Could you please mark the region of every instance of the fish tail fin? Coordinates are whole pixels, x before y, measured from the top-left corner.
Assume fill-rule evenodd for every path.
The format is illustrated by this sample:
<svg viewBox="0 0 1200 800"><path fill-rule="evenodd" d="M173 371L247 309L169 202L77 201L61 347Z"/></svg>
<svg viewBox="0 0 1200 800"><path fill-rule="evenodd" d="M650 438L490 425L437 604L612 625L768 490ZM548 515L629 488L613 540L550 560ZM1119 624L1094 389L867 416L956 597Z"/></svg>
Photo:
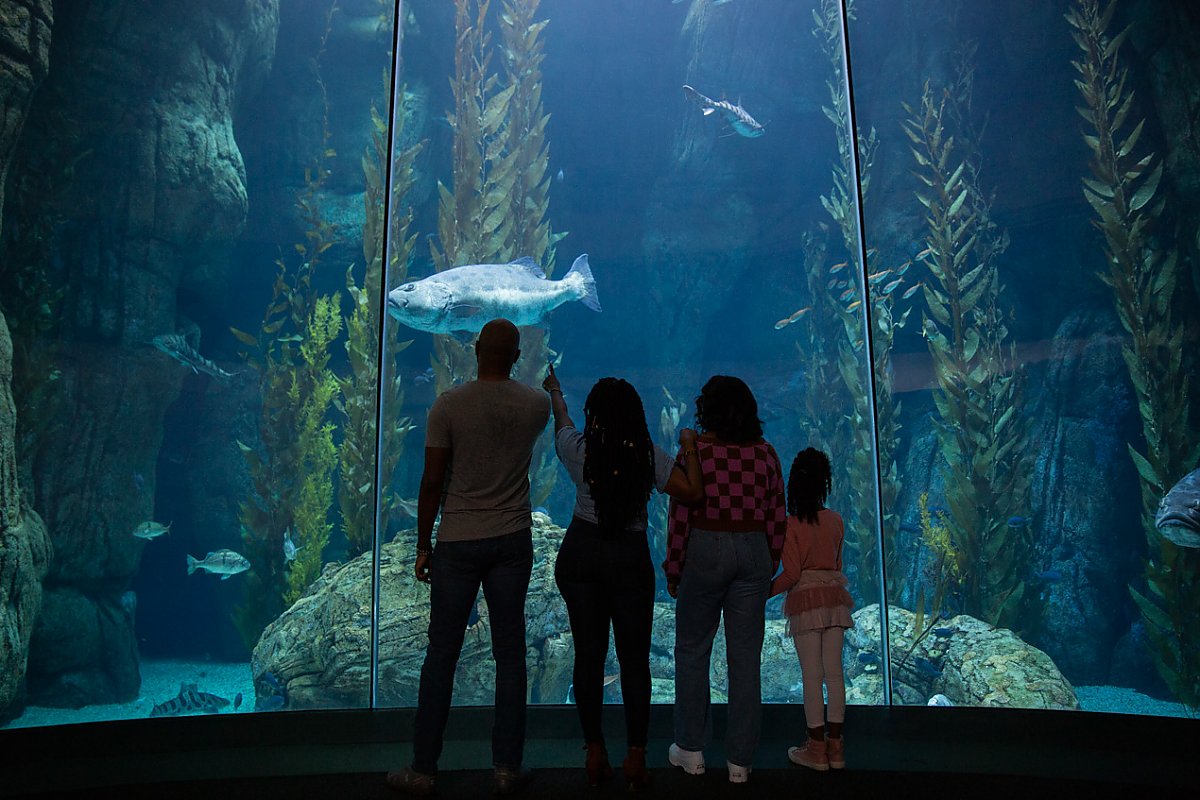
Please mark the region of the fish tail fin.
<svg viewBox="0 0 1200 800"><path fill-rule="evenodd" d="M590 268L587 254L581 254L574 262L564 279L576 273L581 277L584 293L580 299L585 306L596 312L601 312L602 310L598 296L595 280Z"/></svg>
<svg viewBox="0 0 1200 800"><path fill-rule="evenodd" d="M187 557L187 574L190 575L194 573L199 562L196 558L188 554Z"/></svg>

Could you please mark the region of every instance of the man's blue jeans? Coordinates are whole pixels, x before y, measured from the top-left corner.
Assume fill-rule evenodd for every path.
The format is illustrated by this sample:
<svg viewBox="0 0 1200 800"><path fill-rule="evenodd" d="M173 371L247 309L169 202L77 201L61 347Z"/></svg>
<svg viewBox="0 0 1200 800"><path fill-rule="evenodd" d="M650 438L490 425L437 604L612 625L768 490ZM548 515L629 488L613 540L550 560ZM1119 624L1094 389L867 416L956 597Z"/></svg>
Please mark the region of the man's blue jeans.
<svg viewBox="0 0 1200 800"><path fill-rule="evenodd" d="M413 769L424 774L436 774L452 697L454 677L469 618L481 584L489 613L493 654L496 665L495 717L492 734L494 766L519 768L522 764L526 719L526 672L525 603L533 562L531 530L527 529L514 533L482 540L437 542L431 566L429 645L422 667L415 724Z"/></svg>

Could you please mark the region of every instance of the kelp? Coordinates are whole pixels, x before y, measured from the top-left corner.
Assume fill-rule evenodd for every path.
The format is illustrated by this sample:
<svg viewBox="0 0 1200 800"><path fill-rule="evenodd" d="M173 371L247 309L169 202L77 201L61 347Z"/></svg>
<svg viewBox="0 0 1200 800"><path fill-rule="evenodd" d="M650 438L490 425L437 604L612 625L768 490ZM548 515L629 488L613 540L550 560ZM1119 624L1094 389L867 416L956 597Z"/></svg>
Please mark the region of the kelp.
<svg viewBox="0 0 1200 800"><path fill-rule="evenodd" d="M1140 478L1143 526L1147 540L1146 594L1129 587L1154 647L1157 668L1180 702L1195 706L1200 700L1200 564L1194 551L1181 548L1158 534L1153 521L1160 498L1200 460L1200 435L1193 429L1189 397L1190 378L1195 366L1195 345L1188 346L1186 326L1173 317L1173 305L1187 290L1187 280L1181 281L1178 252L1152 231L1166 204L1159 190L1164 164L1153 152L1139 146L1146 119L1133 119L1134 94L1118 53L1129 32L1128 27L1110 37L1107 32L1117 4L1111 1L1102 9L1096 0L1078 0L1065 17L1083 57L1071 63L1080 76L1074 81L1085 103L1077 109L1089 127L1082 137L1092 153L1091 176L1082 180L1084 196L1097 215L1093 222L1104 236L1107 267L1098 277L1112 291L1115 307L1126 336L1121 348L1138 403L1145 450L1126 445Z"/></svg>
<svg viewBox="0 0 1200 800"><path fill-rule="evenodd" d="M304 231L304 240L293 245L294 253L276 258L276 279L257 335L231 328L233 335L248 348L240 355L258 375L261 401L256 445L238 442L248 469L252 490L240 507L242 554L250 561L244 602L234 610L234 621L247 647L252 649L263 629L296 597L299 582L315 578L330 531L328 517L333 495L333 467L337 464L331 428L325 421L338 389L328 365L328 349L340 328L340 299L318 295L313 278L335 239L333 226L324 217L319 196L330 174L327 161L337 154L329 147L328 104L324 103L323 140L315 162L304 171L304 186L295 203ZM323 98L326 92L318 69L335 7L331 5L315 66L315 80ZM295 562L288 562L284 555L284 535L291 535L297 550Z"/></svg>
<svg viewBox="0 0 1200 800"><path fill-rule="evenodd" d="M389 486L402 455L406 434L414 428L410 417L402 415L404 389L395 358L413 342L399 341L395 326L384 326L378 312L384 274L385 175L388 125L372 107L372 141L362 159L365 186L362 237L364 268L361 287L355 279L353 266L347 270L346 281L351 311L346 321L347 335L345 345L350 372L338 381L342 397L338 406L344 418L340 447L338 501L348 558L369 550L375 528L375 502L380 503L381 536L385 535L396 514L399 499ZM394 153L390 232L389 290L404 282L416 235L409 233L413 217L412 207L404 201L415 180L414 161L423 146L422 142ZM386 415L381 449L378 453L377 403L380 395ZM405 127L404 111L398 106L392 138L399 141ZM375 473L377 455L380 473L387 483L376 492ZM379 374L381 337L387 368Z"/></svg>
<svg viewBox="0 0 1200 800"><path fill-rule="evenodd" d="M899 440L899 403L894 399L891 354L896 331L906 323L908 312L896 315L893 308L895 293L872 290L863 286L864 276L880 272L876 250L868 250L866 269L859 262L860 249L852 147L857 145L859 157L859 188L864 205L868 197L871 169L878 143L875 131L855 132L853 142L845 88L840 10L836 0L824 0L813 12L813 34L832 67L833 77L826 82L830 100L821 110L835 127L839 157L832 169L833 185L829 194L821 196L821 203L839 229L848 265L837 282L825 280L829 273L805 259L814 311L809 317L809 349L801 352L810 373L809 391L825 395L805 402L812 420L825 419L843 409L840 415L849 425L835 437L827 435L834 463L843 465L848 530L853 532L847 543L860 563L854 588L860 597L880 598L880 570L869 568L878 549L873 521L877 505L873 490L878 468L884 513L882 524L886 554L894 560L898 518L895 509L901 486L895 456ZM872 415L869 392L860 364L866 338L857 305L865 289L875 326L870 357L876 392L876 449L872 443ZM828 375L832 366L846 391L830 397ZM828 330L841 329L836 353L826 353ZM888 590L896 597L903 590L902 581L891 579ZM848 3L846 13L854 19L854 3ZM811 244L805 250L815 255L817 247ZM898 579L899 570L890 571ZM849 302L839 299L848 294Z"/></svg>
<svg viewBox="0 0 1200 800"><path fill-rule="evenodd" d="M447 116L454 133L453 192L439 182L439 237L443 248L430 247L438 270L469 263L504 263L526 255L542 266L549 278L554 268L554 244L563 236L552 232L548 217L550 176L546 126L550 117L544 113L541 98L543 47L541 36L548 20L535 20L540 0L506 0L499 15L501 72L492 71L491 34L485 29L491 0L456 0L455 110ZM436 336L433 364L437 392L473 376L474 358L465 346L448 336ZM531 327L522 331L522 355L514 377L535 386L544 378L550 354L545 331ZM541 505L552 489L557 475L552 444L545 436L533 453L532 502Z"/></svg>
<svg viewBox="0 0 1200 800"><path fill-rule="evenodd" d="M926 82L918 108L903 104L909 118L902 123L917 165L914 173L924 187L915 194L925 212L928 278L922 287L927 310L923 317L923 334L933 360L936 382L933 397L937 413L936 430L948 507L963 584L964 611L994 624L1010 627L1035 612L1021 576L1031 562L1032 544L1025 530L1007 525L1009 518L1025 513L1030 479L1027 425L1019 410L1021 382L999 299L1001 288L996 262L1007 246L1008 236L990 218L990 203L980 187L979 160L969 123L972 76L968 51L951 85L939 94Z"/></svg>

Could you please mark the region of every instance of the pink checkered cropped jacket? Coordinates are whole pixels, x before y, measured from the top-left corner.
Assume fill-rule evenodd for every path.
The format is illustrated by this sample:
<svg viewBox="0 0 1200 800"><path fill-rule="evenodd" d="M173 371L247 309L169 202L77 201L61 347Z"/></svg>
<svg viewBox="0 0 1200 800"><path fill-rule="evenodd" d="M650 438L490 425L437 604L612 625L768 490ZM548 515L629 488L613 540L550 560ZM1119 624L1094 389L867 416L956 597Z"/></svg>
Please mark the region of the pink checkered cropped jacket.
<svg viewBox="0 0 1200 800"><path fill-rule="evenodd" d="M663 567L668 583L679 583L685 560L689 535L692 529L742 532L765 531L773 563L772 574L778 569L786 531L785 483L779 458L771 445L764 441L747 445L718 444L701 439L696 442L703 477L705 496L702 501L689 505L672 499L669 513L666 554Z"/></svg>

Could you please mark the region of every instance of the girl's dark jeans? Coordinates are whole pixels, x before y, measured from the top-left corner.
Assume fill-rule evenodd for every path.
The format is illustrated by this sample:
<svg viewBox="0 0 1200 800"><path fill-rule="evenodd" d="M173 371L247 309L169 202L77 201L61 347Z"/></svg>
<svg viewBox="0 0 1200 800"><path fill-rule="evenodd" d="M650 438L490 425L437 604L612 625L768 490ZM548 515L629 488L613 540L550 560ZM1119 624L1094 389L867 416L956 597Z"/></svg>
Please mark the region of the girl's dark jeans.
<svg viewBox="0 0 1200 800"><path fill-rule="evenodd" d="M651 695L651 680L649 663L654 593L654 572L645 531L608 530L575 517L569 525L555 565L556 582L567 606L574 643L575 659L573 675L574 696L586 743L604 743L601 722L605 662L607 657L610 623L614 636L624 703L628 746L646 747Z"/></svg>

